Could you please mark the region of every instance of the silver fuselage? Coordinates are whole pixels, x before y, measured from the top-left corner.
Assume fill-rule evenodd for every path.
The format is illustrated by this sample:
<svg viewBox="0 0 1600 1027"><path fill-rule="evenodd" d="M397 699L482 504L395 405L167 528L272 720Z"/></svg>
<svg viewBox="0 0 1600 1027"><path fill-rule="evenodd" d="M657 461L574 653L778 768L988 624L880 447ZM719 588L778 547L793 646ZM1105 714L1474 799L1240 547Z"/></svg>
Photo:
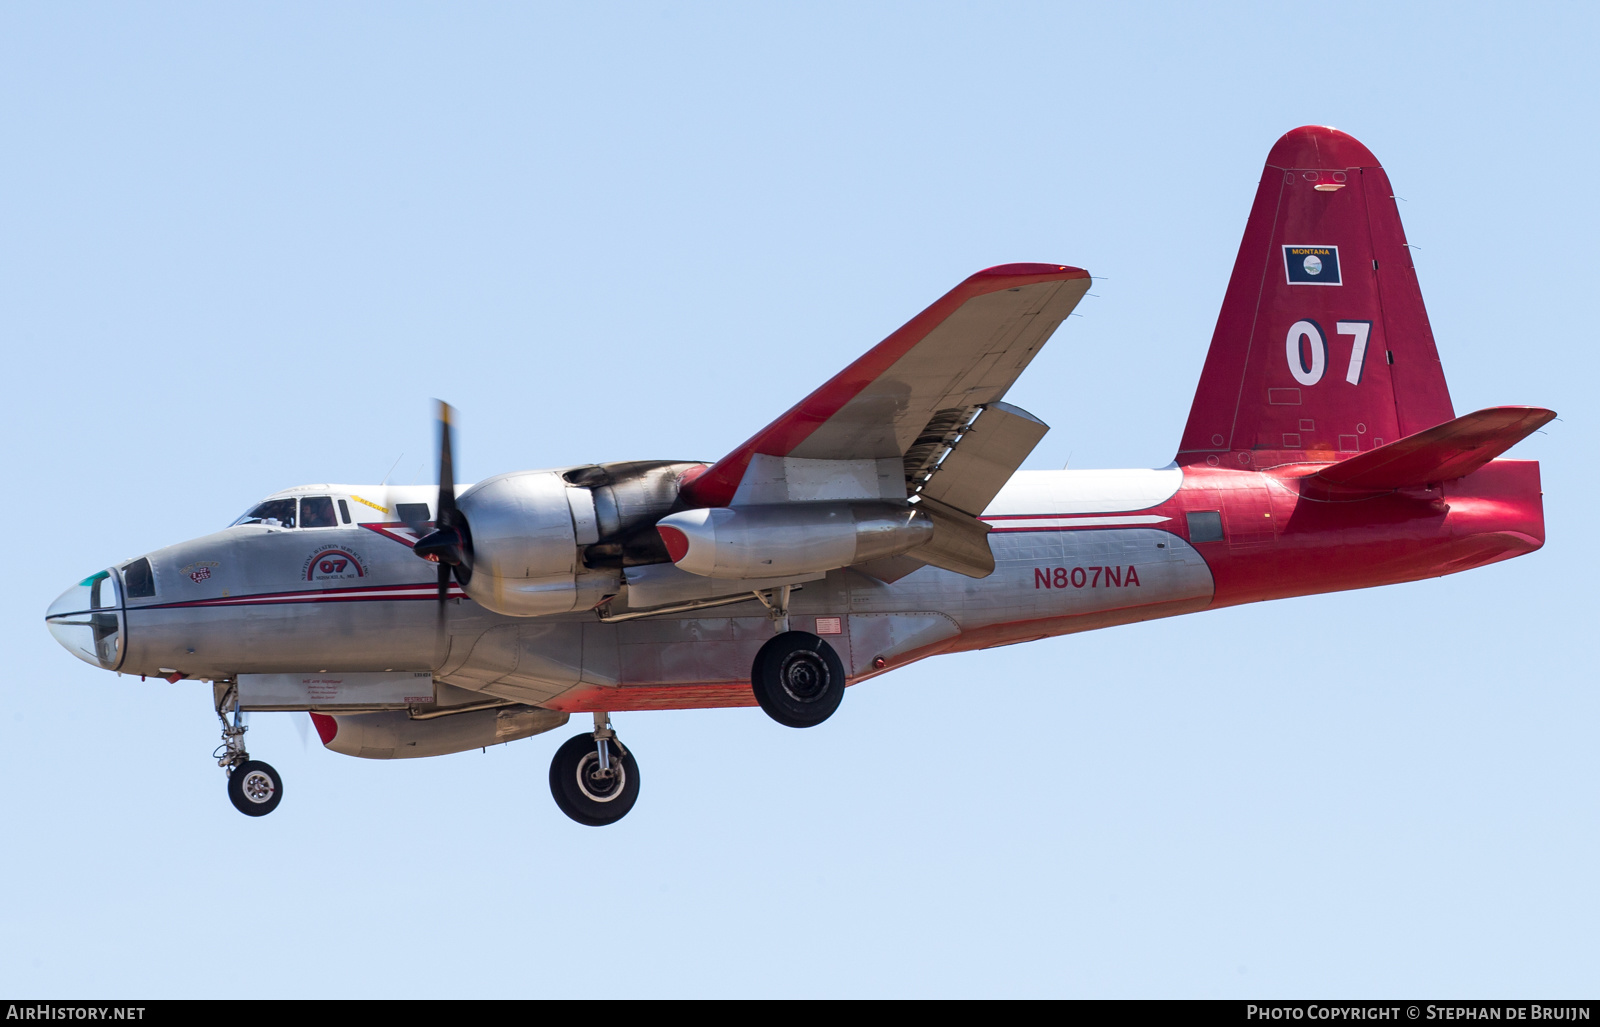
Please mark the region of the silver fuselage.
<svg viewBox="0 0 1600 1027"><path fill-rule="evenodd" d="M691 612L606 618L594 609L537 617L501 617L453 588L440 617L434 566L415 557L389 511L401 502L427 503L432 489L371 486L310 486L277 494L331 494L345 499L352 523L316 528L240 525L146 554L154 580L154 595L120 595L98 614L107 628L115 616L117 637L82 658L120 673L222 681L244 674L431 670L435 682L511 701L569 711L749 704L749 667L756 651L774 632L768 610L756 597ZM1022 472L1012 479L984 515L1005 528L989 536L997 569L981 580L926 566L890 583L846 568L796 587L788 612L791 627L817 632L833 644L853 682L947 649L998 644L1198 610L1210 604L1214 585L1206 561L1160 517L1139 516L1177 493L1184 473L1170 470ZM628 577L618 569L594 589L627 607ZM666 567L683 578L684 594L716 592L694 576Z"/></svg>

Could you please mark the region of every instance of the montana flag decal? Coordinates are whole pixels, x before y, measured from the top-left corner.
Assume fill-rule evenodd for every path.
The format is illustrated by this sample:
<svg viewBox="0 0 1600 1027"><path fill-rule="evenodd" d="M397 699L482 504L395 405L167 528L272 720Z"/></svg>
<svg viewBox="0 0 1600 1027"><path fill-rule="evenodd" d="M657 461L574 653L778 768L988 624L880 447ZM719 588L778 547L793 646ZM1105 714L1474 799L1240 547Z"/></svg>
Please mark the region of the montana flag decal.
<svg viewBox="0 0 1600 1027"><path fill-rule="evenodd" d="M1337 246L1297 245L1284 245L1283 250L1288 284L1325 285L1341 286Z"/></svg>

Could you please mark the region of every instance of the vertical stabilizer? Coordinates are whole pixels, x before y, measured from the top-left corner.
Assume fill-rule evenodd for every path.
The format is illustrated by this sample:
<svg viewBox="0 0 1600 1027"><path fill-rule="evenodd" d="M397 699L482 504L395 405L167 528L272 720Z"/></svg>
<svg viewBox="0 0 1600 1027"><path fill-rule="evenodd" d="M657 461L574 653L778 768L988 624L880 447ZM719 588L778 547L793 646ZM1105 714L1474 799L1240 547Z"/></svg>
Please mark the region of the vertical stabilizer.
<svg viewBox="0 0 1600 1027"><path fill-rule="evenodd" d="M1207 463L1232 468L1261 468L1287 463L1339 460L1449 421L1454 413L1388 177L1371 153L1359 141L1335 129L1307 126L1283 135L1268 156L1179 449L1179 464Z"/></svg>

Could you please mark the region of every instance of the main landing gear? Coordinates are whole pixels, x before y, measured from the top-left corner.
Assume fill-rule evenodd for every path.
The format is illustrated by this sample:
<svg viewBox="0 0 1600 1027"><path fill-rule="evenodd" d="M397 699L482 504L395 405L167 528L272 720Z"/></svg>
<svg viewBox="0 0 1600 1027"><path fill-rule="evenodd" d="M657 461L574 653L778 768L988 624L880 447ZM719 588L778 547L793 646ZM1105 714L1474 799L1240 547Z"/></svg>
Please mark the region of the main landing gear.
<svg viewBox="0 0 1600 1027"><path fill-rule="evenodd" d="M283 786L277 771L267 763L250 759L242 739L248 728L242 721L236 686L230 685L217 701L216 713L221 721L223 743L213 754L228 774L227 790L230 801L240 812L253 817L264 816L276 809L282 798ZM228 714L231 706L231 724Z"/></svg>
<svg viewBox="0 0 1600 1027"><path fill-rule="evenodd" d="M606 713L595 712L593 733L573 736L556 751L550 767L550 789L557 805L570 819L586 826L604 826L618 821L629 812L637 800L639 789L639 771L633 756L616 738Z"/></svg>
<svg viewBox="0 0 1600 1027"><path fill-rule="evenodd" d="M790 630L778 634L763 645L753 662L752 685L755 696L762 709L777 722L789 727L804 728L821 724L838 709L846 685L844 668L837 654L827 642L812 633Z"/></svg>
<svg viewBox="0 0 1600 1027"><path fill-rule="evenodd" d="M831 646L815 634L790 629L789 610L791 586L783 586L768 593L756 592L755 596L767 607L776 635L761 647L753 661L751 681L755 697L763 710L778 723L795 728L811 727L824 722L838 708L846 686L845 672L841 661Z"/></svg>

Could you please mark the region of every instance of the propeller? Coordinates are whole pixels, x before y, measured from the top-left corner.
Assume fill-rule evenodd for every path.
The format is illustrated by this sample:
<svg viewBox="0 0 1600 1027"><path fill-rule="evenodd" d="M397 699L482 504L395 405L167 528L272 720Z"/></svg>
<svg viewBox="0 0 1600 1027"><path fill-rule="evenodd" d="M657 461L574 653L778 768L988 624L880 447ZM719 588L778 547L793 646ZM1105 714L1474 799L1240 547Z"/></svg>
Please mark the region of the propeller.
<svg viewBox="0 0 1600 1027"><path fill-rule="evenodd" d="M470 530L465 517L457 506L453 476L453 457L451 437L452 408L442 401L437 401L440 434L439 463L439 488L436 506L435 530L422 537L412 549L416 555L438 565L438 617L442 631L449 586L452 574L464 585L471 579L472 551Z"/></svg>

